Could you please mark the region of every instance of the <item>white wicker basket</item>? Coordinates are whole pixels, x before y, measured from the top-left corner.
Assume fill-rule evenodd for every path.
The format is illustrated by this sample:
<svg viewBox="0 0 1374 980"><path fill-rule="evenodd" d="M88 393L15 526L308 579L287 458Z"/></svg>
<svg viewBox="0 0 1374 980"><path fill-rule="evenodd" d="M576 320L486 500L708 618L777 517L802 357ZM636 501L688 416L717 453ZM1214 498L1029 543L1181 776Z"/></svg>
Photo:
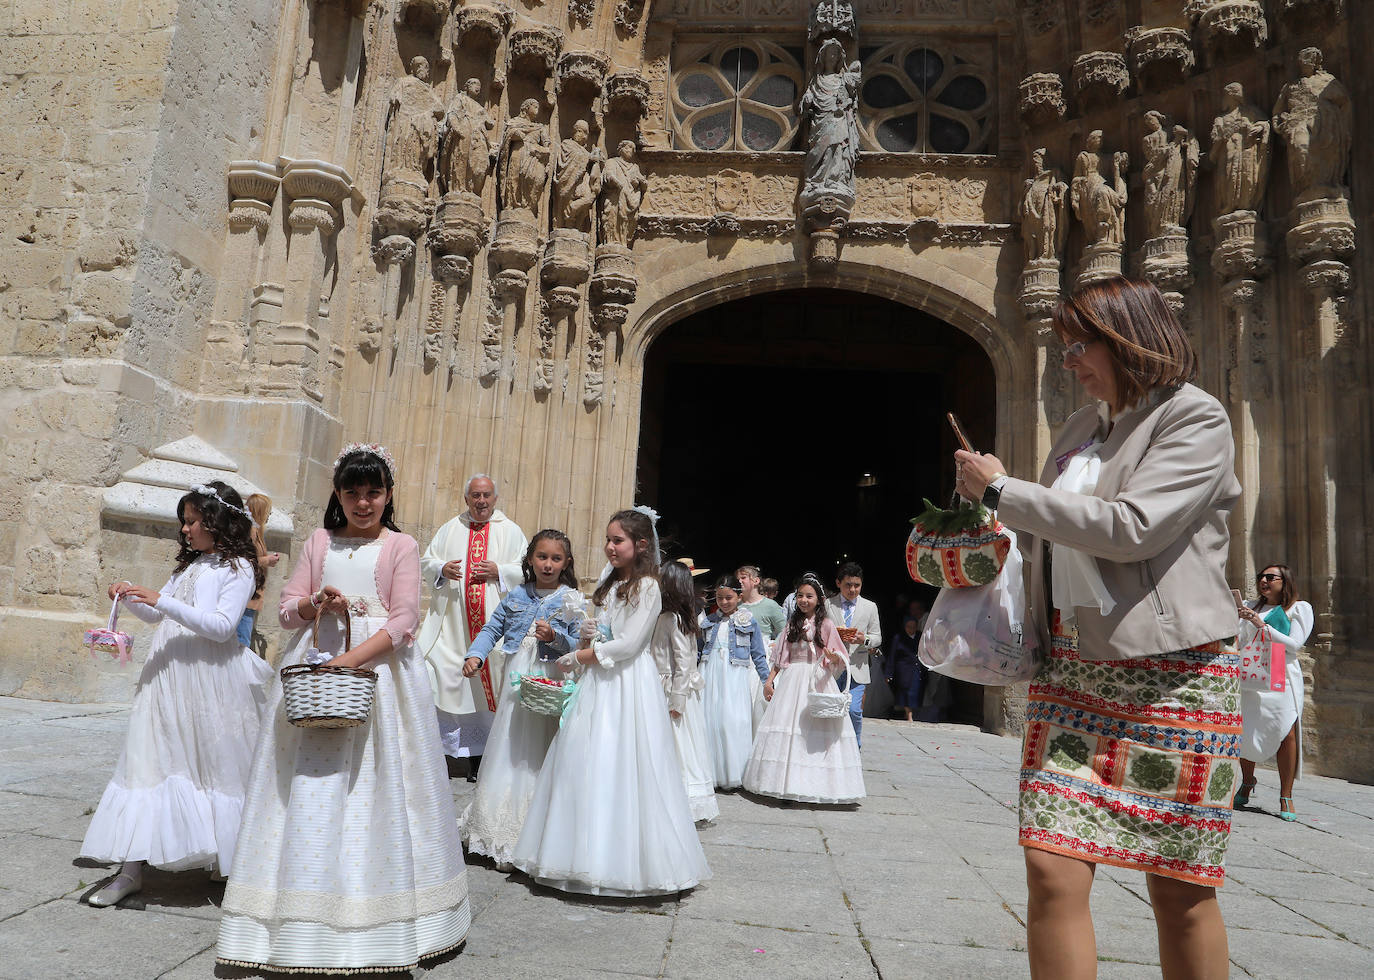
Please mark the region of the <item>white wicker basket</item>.
<svg viewBox="0 0 1374 980"><path fill-rule="evenodd" d="M842 691L832 693L813 689L808 692L808 711L811 716L817 718L834 718L847 716L850 708L850 696L849 692L850 678L846 669L845 685ZM821 659L822 677L829 675L824 666L824 658Z"/></svg>
<svg viewBox="0 0 1374 980"><path fill-rule="evenodd" d="M519 699L523 707L538 714L554 717L561 716L568 700L574 692L563 682L557 686L540 682L540 678L547 680L543 675L529 673L520 675Z"/></svg>
<svg viewBox="0 0 1374 980"><path fill-rule="evenodd" d="M377 678L374 671L363 668L338 667L325 664L311 665L302 663L283 668L280 672L283 688L283 702L288 721L302 728L346 728L362 724L367 720L375 692ZM345 652L351 648L351 622L346 614L343 618L345 630ZM312 647L318 648L319 614L312 629Z"/></svg>

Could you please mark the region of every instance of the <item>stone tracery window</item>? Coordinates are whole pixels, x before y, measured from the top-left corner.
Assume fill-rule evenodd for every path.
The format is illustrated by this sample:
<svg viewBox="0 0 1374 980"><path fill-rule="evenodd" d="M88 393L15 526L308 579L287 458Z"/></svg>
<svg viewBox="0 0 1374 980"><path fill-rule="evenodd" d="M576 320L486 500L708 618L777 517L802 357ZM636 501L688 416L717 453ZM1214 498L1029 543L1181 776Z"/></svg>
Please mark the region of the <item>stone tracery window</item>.
<svg viewBox="0 0 1374 980"><path fill-rule="evenodd" d="M969 154L988 152L995 123L994 84L988 62L968 57L968 51L920 38L860 48L863 71L858 118L863 148L876 151Z"/></svg>
<svg viewBox="0 0 1374 980"><path fill-rule="evenodd" d="M764 38L718 37L696 40L676 38L670 109L675 147L681 149L770 151L791 149L799 121L795 107L804 84L801 46L785 46Z"/></svg>

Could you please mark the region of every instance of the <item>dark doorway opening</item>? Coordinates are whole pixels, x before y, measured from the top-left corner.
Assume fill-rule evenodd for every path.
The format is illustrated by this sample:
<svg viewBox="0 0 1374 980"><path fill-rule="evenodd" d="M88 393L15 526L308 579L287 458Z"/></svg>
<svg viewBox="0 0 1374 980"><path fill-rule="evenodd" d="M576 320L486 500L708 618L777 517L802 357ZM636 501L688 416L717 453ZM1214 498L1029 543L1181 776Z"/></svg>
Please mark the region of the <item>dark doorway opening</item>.
<svg viewBox="0 0 1374 980"><path fill-rule="evenodd" d="M929 604L934 592L914 584L905 570L904 548L912 517L922 509L922 497L947 501L952 491L954 441L944 416L948 410L958 413L976 447L991 447L995 430L996 389L992 364L973 339L941 320L890 300L841 290L807 288L752 296L699 312L669 327L647 352L637 475L641 498L658 508L665 554L711 568L710 579L750 563L779 580L782 598L802 571L816 571L829 586L839 562L857 560L865 570L864 592L882 612L885 641L900 627L899 598L920 596ZM982 690L959 687L949 720L982 723Z"/></svg>

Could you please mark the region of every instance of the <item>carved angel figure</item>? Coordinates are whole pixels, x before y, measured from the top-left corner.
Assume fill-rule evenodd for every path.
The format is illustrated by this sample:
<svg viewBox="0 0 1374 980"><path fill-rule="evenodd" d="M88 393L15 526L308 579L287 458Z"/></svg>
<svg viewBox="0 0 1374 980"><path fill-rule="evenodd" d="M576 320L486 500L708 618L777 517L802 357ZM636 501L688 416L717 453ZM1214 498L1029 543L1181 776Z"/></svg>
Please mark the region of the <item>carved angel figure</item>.
<svg viewBox="0 0 1374 980"><path fill-rule="evenodd" d="M1293 192L1300 201L1339 195L1351 148L1352 107L1349 92L1333 75L1323 69L1323 55L1319 48L1309 47L1300 52L1299 61L1302 77L1284 86L1274 109L1273 126L1287 144L1288 166Z"/></svg>
<svg viewBox="0 0 1374 980"><path fill-rule="evenodd" d="M855 170L859 153L859 134L855 114L861 72L858 60L846 66L844 47L837 39L829 38L821 46L816 56L815 69L800 103L800 112L807 126L803 197L829 192L853 198L855 191Z"/></svg>
<svg viewBox="0 0 1374 980"><path fill-rule="evenodd" d="M1066 203L1068 188L1060 173L1046 164L1046 149L1040 148L1032 152L1031 174L1024 184L1024 193L1020 209L1021 231L1027 261L1060 258L1067 232Z"/></svg>
<svg viewBox="0 0 1374 980"><path fill-rule="evenodd" d="M1103 134L1099 129L1088 134L1084 150L1077 155L1070 193L1073 210L1086 231L1087 245L1124 244L1124 212L1128 197L1125 170L1129 160L1128 154L1121 152L1114 154L1109 163L1109 174L1103 171L1102 148Z"/></svg>
<svg viewBox="0 0 1374 980"><path fill-rule="evenodd" d="M531 98L522 103L519 115L507 123L502 140L499 190L502 210L517 209L528 211L533 219L538 217L540 200L547 176L550 154L550 150L547 127L538 121L539 103Z"/></svg>
<svg viewBox="0 0 1374 980"><path fill-rule="evenodd" d="M437 147L438 120L443 117L442 105L429 85L430 71L428 61L423 57L411 58L408 75L396 83L390 93L385 128L386 140L383 182L393 179L405 179L427 185L426 170L434 158Z"/></svg>
<svg viewBox="0 0 1374 980"><path fill-rule="evenodd" d="M1224 112L1213 121L1209 159L1217 169L1216 190L1218 216L1240 210L1259 211L1263 196L1269 168L1271 128L1268 120L1257 106L1244 104L1244 89L1239 82L1233 82L1226 85L1223 91Z"/></svg>
<svg viewBox="0 0 1374 980"><path fill-rule="evenodd" d="M489 132L495 128L495 121L480 103L481 83L477 78L469 78L450 106L444 119L440 150L441 189L446 193L462 191L481 196L494 156Z"/></svg>
<svg viewBox="0 0 1374 980"><path fill-rule="evenodd" d="M1147 239L1168 235L1181 235L1191 214L1200 154L1199 144L1184 126L1174 126L1171 132L1166 126L1166 118L1161 112L1151 110L1145 114L1147 132L1143 139L1144 169L1143 173L1145 234Z"/></svg>
<svg viewBox="0 0 1374 980"><path fill-rule="evenodd" d="M558 227L587 231L591 211L601 187L602 154L597 147L589 147L590 129L587 120L577 120L573 127L573 135L560 143L554 186L554 224Z"/></svg>
<svg viewBox="0 0 1374 980"><path fill-rule="evenodd" d="M647 190L647 181L638 165L634 162L635 144L630 140L622 140L617 147L617 156L608 161L603 168L600 202L600 234L602 244L629 245L636 229L637 217Z"/></svg>

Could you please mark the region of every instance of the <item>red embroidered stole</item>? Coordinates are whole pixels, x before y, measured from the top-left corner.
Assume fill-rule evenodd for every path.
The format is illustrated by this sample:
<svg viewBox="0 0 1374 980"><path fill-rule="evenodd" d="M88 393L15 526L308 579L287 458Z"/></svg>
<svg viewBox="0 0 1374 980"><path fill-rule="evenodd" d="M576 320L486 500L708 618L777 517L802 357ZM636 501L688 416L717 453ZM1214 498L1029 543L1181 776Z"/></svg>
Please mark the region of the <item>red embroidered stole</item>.
<svg viewBox="0 0 1374 980"><path fill-rule="evenodd" d="M464 591L469 643L474 641L486 622L485 602L487 582L484 577L475 575L475 565L486 560L488 555L490 522L479 525L470 525L468 547L464 570ZM494 712L497 706L488 658L483 664L478 674L484 690L488 710Z"/></svg>

